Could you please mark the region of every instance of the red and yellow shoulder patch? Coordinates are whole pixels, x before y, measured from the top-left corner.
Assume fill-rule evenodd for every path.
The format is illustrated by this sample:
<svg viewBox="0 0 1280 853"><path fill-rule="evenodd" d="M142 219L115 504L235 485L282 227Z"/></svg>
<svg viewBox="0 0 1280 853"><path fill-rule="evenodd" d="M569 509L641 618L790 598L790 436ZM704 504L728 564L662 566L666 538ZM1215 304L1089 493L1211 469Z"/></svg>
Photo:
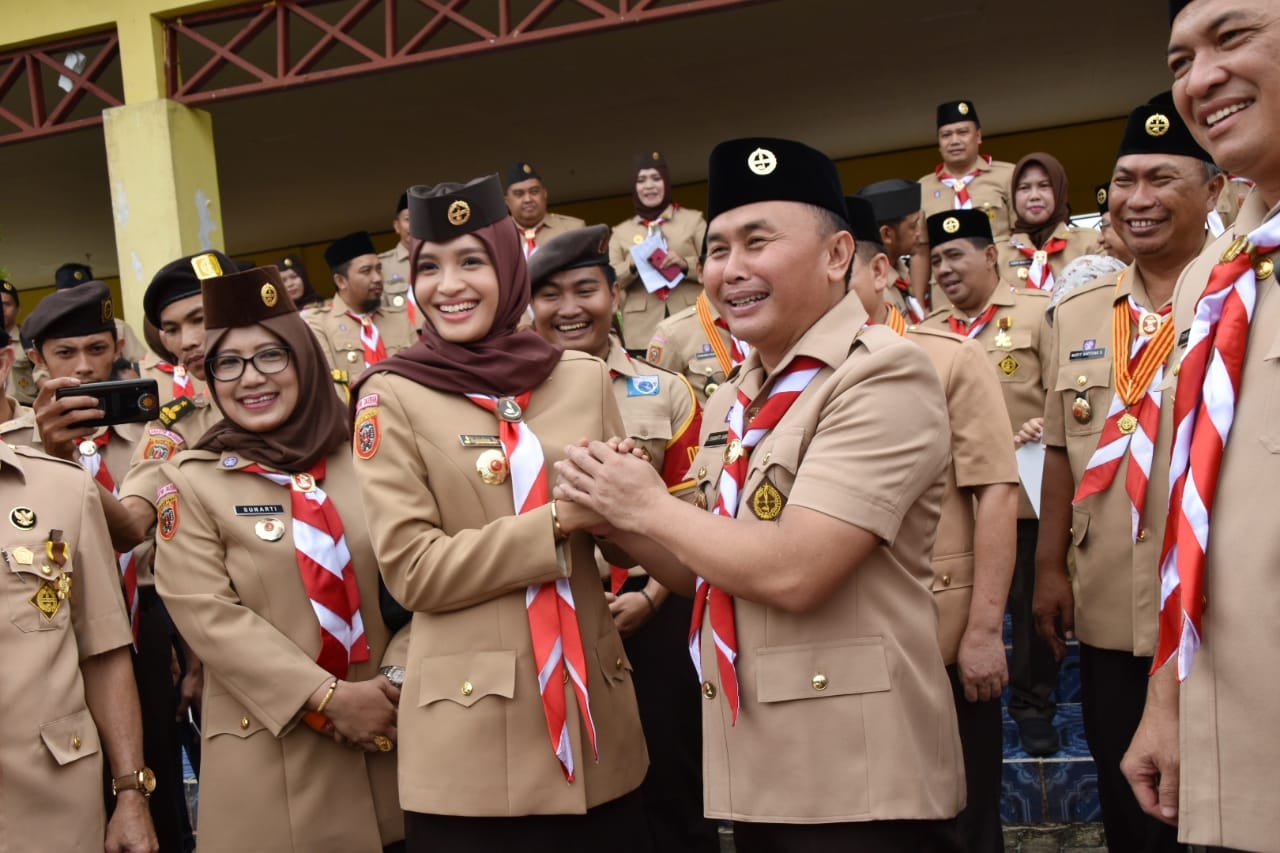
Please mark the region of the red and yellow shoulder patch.
<svg viewBox="0 0 1280 853"><path fill-rule="evenodd" d="M156 507L157 513L157 534L162 540L169 541L173 539L179 527L179 493L174 483L167 483L158 490Z"/></svg>
<svg viewBox="0 0 1280 853"><path fill-rule="evenodd" d="M182 436L168 430L157 428L149 428L147 441L144 447L144 458L154 460L166 460L172 457L184 442Z"/></svg>
<svg viewBox="0 0 1280 853"><path fill-rule="evenodd" d="M358 401L354 425L354 444L357 457L366 460L372 458L377 452L380 442L380 431L378 419L379 405L379 398L377 394L370 394L363 397Z"/></svg>

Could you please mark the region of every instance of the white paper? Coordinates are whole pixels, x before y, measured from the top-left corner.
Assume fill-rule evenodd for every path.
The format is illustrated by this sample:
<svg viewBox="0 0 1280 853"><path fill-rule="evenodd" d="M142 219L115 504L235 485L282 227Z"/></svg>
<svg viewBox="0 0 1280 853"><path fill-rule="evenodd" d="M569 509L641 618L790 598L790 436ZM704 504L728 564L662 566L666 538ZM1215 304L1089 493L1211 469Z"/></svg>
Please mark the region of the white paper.
<svg viewBox="0 0 1280 853"><path fill-rule="evenodd" d="M1020 479L1038 519L1040 515L1041 486L1045 456L1045 448L1042 442L1037 441L1024 444L1017 448L1015 453Z"/></svg>
<svg viewBox="0 0 1280 853"><path fill-rule="evenodd" d="M647 292L654 293L664 288L673 288L683 280L684 276L682 271L675 279L668 281L648 260L657 248L667 252L667 243L660 232L654 231L642 242L632 246L630 250L636 269Z"/></svg>

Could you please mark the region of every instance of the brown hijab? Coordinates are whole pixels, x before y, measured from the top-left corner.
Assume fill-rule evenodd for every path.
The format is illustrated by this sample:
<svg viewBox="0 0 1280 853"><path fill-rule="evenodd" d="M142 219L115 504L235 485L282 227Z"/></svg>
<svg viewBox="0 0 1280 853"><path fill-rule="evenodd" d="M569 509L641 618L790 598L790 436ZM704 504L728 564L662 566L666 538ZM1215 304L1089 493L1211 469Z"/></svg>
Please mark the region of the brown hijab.
<svg viewBox="0 0 1280 853"><path fill-rule="evenodd" d="M1028 234L1035 248L1042 248L1059 225L1068 221L1070 214L1068 193L1069 187L1065 170L1056 157L1044 152L1034 152L1025 156L1016 164L1010 187L1010 199L1014 198L1017 186L1025 169L1031 165L1039 165L1047 173L1054 196L1054 207L1048 220L1042 225L1034 226L1024 221L1015 209L1014 231Z"/></svg>
<svg viewBox="0 0 1280 853"><path fill-rule="evenodd" d="M635 155L631 174L633 206L637 214L641 219L652 221L662 214L671 203L671 182L668 164L660 152L655 151ZM645 206L642 202L635 185L640 171L653 168L658 171L663 181L664 187L664 194L658 205L654 207Z"/></svg>
<svg viewBox="0 0 1280 853"><path fill-rule="evenodd" d="M332 378L320 344L300 316L280 282L275 267L266 267L204 281L203 288L207 324L206 362L215 356L230 329L260 324L289 347L300 390L296 407L282 425L267 433L249 432L226 416L219 397L219 383L209 374L208 389L225 417L208 430L195 445L197 449L236 453L285 472L303 472L350 439L343 405L332 387ZM277 289L265 311L256 299L259 292L272 284Z"/></svg>

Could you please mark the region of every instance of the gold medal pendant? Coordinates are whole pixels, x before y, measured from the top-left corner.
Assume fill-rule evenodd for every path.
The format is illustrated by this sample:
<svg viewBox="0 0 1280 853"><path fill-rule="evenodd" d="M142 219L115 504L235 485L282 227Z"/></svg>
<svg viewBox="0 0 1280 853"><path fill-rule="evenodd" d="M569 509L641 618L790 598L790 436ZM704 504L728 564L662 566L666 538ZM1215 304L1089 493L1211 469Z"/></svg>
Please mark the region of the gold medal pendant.
<svg viewBox="0 0 1280 853"><path fill-rule="evenodd" d="M728 443L724 452L724 461L726 465L732 464L742 457L744 453L741 441L735 438Z"/></svg>
<svg viewBox="0 0 1280 853"><path fill-rule="evenodd" d="M85 439L79 442L77 449L79 453L82 457L90 457L97 454L98 450L96 443L91 439Z"/></svg>
<svg viewBox="0 0 1280 853"><path fill-rule="evenodd" d="M476 469L482 480L489 485L501 485L507 481L509 473L509 467L505 454L500 450L486 450L476 459Z"/></svg>
<svg viewBox="0 0 1280 853"><path fill-rule="evenodd" d="M279 519L273 518L268 518L258 521L255 525L255 533L262 541L273 542L278 541L283 538L285 531L283 523Z"/></svg>
<svg viewBox="0 0 1280 853"><path fill-rule="evenodd" d="M60 572L58 576L53 583L56 596L60 601L65 600L70 597L72 589L72 579L70 575Z"/></svg>
<svg viewBox="0 0 1280 853"><path fill-rule="evenodd" d="M1080 391L1073 402L1071 411L1073 416L1078 423L1085 424L1091 422L1092 412L1092 407L1086 396Z"/></svg>
<svg viewBox="0 0 1280 853"><path fill-rule="evenodd" d="M1138 421L1136 417L1129 413L1125 413L1119 420L1117 426L1122 434L1129 435L1136 431L1138 425Z"/></svg>
<svg viewBox="0 0 1280 853"><path fill-rule="evenodd" d="M1004 349L1011 349L1013 345L1012 340L1008 332L1013 323L1013 317L1002 317L997 322L998 331L994 338L994 345L999 348Z"/></svg>

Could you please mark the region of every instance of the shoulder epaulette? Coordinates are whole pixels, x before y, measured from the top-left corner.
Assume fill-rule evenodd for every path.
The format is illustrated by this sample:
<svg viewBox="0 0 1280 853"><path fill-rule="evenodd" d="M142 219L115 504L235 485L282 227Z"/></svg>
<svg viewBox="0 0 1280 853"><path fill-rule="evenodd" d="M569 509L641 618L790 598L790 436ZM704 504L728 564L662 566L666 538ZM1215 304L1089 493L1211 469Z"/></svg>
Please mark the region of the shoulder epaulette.
<svg viewBox="0 0 1280 853"><path fill-rule="evenodd" d="M173 425L193 412L197 408L195 403L190 397L179 397L161 407L159 416L159 420L167 427Z"/></svg>
<svg viewBox="0 0 1280 853"><path fill-rule="evenodd" d="M347 386L350 384L349 373L345 370L335 368L331 370L331 377L336 384Z"/></svg>

